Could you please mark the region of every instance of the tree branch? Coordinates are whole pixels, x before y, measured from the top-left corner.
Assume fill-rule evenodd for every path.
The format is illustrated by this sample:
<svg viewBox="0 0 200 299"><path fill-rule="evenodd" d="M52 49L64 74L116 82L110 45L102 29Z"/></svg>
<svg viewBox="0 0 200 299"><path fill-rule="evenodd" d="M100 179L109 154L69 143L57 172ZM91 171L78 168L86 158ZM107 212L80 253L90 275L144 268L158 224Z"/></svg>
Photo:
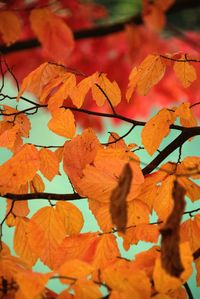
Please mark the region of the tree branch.
<svg viewBox="0 0 200 299"><path fill-rule="evenodd" d="M194 127L190 128L185 128L180 135L169 144L148 164L142 171L144 175L146 175L152 172L160 163L164 161L165 158L169 156L172 152L178 148L183 144L190 138L196 135L200 135L200 127Z"/></svg>
<svg viewBox="0 0 200 299"><path fill-rule="evenodd" d="M137 15L127 19L122 22L115 23L102 26L96 26L88 29L80 30L74 32L74 39L76 40L90 38L96 38L104 36L123 31L125 28L127 24L134 24L138 25L143 23L141 16L141 13ZM40 42L36 39L28 39L30 40L25 40L17 42L11 46L7 47L4 45L0 45L0 53L2 54L6 54L19 51L33 49L33 48L37 48L41 46ZM190 8L196 8L200 6L200 2L195 0L191 1L185 0L181 0L183 1L178 1L168 10L167 15L168 15L184 10L186 10Z"/></svg>
<svg viewBox="0 0 200 299"><path fill-rule="evenodd" d="M73 201L75 200L86 199L86 197L83 197L77 193L67 194L48 193L44 192L38 192L34 193L24 194L19 194L7 193L0 196L2 197L13 200L14 202L16 201L20 201L36 199L56 200L59 201Z"/></svg>

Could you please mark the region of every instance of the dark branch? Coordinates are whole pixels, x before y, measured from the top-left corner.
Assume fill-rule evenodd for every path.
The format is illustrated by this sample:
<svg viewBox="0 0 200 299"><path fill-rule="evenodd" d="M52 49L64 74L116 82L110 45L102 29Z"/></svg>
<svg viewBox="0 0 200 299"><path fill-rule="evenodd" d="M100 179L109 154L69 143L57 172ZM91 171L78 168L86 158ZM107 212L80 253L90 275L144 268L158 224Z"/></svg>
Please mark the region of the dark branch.
<svg viewBox="0 0 200 299"><path fill-rule="evenodd" d="M7 193L0 196L6 198L13 200L15 203L15 201L19 201L35 199L45 199L49 200L66 201L72 201L76 200L85 199L85 197L83 197L77 193L67 194L62 194L37 192L38 193L21 194L17 194Z"/></svg>
<svg viewBox="0 0 200 299"><path fill-rule="evenodd" d="M144 175L151 173L160 163L164 161L164 159L168 157L172 152L178 148L183 144L190 138L196 135L200 135L200 127L193 127L191 128L185 128L180 135L164 148L146 167L142 170Z"/></svg>

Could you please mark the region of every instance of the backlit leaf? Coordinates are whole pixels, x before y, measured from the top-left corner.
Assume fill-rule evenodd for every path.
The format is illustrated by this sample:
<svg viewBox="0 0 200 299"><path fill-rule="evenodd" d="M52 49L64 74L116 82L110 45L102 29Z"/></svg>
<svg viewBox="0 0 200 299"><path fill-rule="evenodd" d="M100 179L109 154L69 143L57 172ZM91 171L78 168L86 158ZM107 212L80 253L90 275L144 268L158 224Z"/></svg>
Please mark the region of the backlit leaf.
<svg viewBox="0 0 200 299"><path fill-rule="evenodd" d="M45 288L45 286L49 279L51 275L51 273L44 273L46 274L40 273L36 273L29 270L25 270L27 271L22 271L18 272L16 276L16 280L19 286L20 290L25 297L26 298L34 299L37 298L38 295L42 295L43 292Z"/></svg>
<svg viewBox="0 0 200 299"><path fill-rule="evenodd" d="M0 191L3 192L7 192L26 183L31 180L32 180L36 172L39 168L40 164L38 152L34 145L30 145L26 144L11 158L3 164L0 167Z"/></svg>
<svg viewBox="0 0 200 299"><path fill-rule="evenodd" d="M58 174L59 174L59 163L57 158L54 152L51 151L47 148L42 148L39 153L40 161L40 170L43 175L50 181Z"/></svg>
<svg viewBox="0 0 200 299"><path fill-rule="evenodd" d="M79 233L81 230L83 226L84 222L83 216L81 212L74 204L67 202L57 202L56 206L56 210L58 213L60 217L60 218L64 224L65 228L66 234L70 235L71 234Z"/></svg>
<svg viewBox="0 0 200 299"><path fill-rule="evenodd" d="M139 95L147 95L147 94L151 88L155 85L161 80L165 73L166 66L158 55L148 55L139 66L138 69L138 73L136 77L137 79L137 91ZM135 77L134 75L134 79L135 81Z"/></svg>
<svg viewBox="0 0 200 299"><path fill-rule="evenodd" d="M176 61L174 64L174 70L177 77L185 88L189 87L192 83L192 82L196 80L197 77L195 68L188 62L186 61L180 62ZM186 57L183 55L181 58L181 60L186 60Z"/></svg>
<svg viewBox="0 0 200 299"><path fill-rule="evenodd" d="M99 288L98 284L96 284L92 281L88 280L85 280L81 279L83 280L78 280L73 286L73 288L75 292L75 298L84 299L98 299L102 298L102 294Z"/></svg>
<svg viewBox="0 0 200 299"><path fill-rule="evenodd" d="M19 255L22 260L26 262L29 266L33 266L37 260L37 254L34 253L30 245L28 234L28 225L29 219L20 217L21 218L17 218L16 223L16 227L14 235L14 249L17 255Z"/></svg>
<svg viewBox="0 0 200 299"><path fill-rule="evenodd" d="M32 249L35 254L42 260L44 264L51 268L55 267L54 266L56 261L54 256L59 246L66 235L65 230L64 224L60 218L59 214L54 207L43 207L35 213L29 222L28 227L28 231L30 243Z"/></svg>
<svg viewBox="0 0 200 299"><path fill-rule="evenodd" d="M40 175L39 177L39 174L36 174L32 180L30 182L30 192L35 193L40 192L44 192L45 188L44 182L43 181Z"/></svg>
<svg viewBox="0 0 200 299"><path fill-rule="evenodd" d="M5 10L0 12L0 32L2 36L3 41L5 42L7 46L9 46L14 43L19 39L21 32L22 28L20 19L19 18L13 11L9 10Z"/></svg>
<svg viewBox="0 0 200 299"><path fill-rule="evenodd" d="M85 278L86 277L94 271L94 268L89 264L83 261L77 259L73 259L67 261L63 264L61 266L58 270L59 275L63 277L63 278L60 279L62 283L67 284L73 283L75 281L72 279L65 279L64 276L67 277L69 277L77 279Z"/></svg>
<svg viewBox="0 0 200 299"><path fill-rule="evenodd" d="M82 134L77 136L70 141L67 141L64 146L63 159L63 167L65 172L69 177L75 188L78 192L80 192L79 183L83 175L83 170L86 166L88 164L92 163L95 157L97 151L101 146L93 130L94 129L87 129L82 132Z"/></svg>
<svg viewBox="0 0 200 299"><path fill-rule="evenodd" d="M72 139L75 134L76 129L74 116L70 109L59 108L61 109L57 109L56 112L53 113L52 117L48 123L48 128L55 133L61 136Z"/></svg>
<svg viewBox="0 0 200 299"><path fill-rule="evenodd" d="M39 9L35 9L31 11L30 18L31 27L34 32L41 43L44 49L48 54L52 58L59 62L65 62L74 47L74 42L73 35L71 30L65 22L58 16L51 12L49 8L43 8Z"/></svg>
<svg viewBox="0 0 200 299"><path fill-rule="evenodd" d="M148 121L143 128L141 136L142 136L142 142L145 148L148 152L152 156L158 148L164 137L165 137L169 134L170 130L170 126L174 121L174 117L173 112L171 112L166 109L162 109L162 110Z"/></svg>
<svg viewBox="0 0 200 299"><path fill-rule="evenodd" d="M180 122L182 126L189 127L197 126L197 120L196 120L194 115L193 112L190 107L190 103L188 102L184 102L186 103L182 103L179 107L176 108L175 113L176 116L180 117Z"/></svg>
<svg viewBox="0 0 200 299"><path fill-rule="evenodd" d="M102 74L104 73L98 75L97 83L92 86L92 92L93 98L98 106L102 107L101 106L109 99L110 103L114 106L116 106L120 103L121 99L121 93L120 89L118 85L115 81L111 82L107 77L106 74Z"/></svg>

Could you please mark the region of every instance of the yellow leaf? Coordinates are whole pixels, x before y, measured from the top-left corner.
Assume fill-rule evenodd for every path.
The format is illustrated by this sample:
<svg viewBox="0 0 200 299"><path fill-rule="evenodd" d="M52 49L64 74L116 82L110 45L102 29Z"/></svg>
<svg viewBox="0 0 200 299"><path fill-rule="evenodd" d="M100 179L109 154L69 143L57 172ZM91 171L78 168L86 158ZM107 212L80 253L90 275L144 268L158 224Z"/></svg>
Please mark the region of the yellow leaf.
<svg viewBox="0 0 200 299"><path fill-rule="evenodd" d="M41 177L37 174L36 174L32 180L30 182L30 192L35 193L40 192L44 192L45 188L44 182L43 181Z"/></svg>
<svg viewBox="0 0 200 299"><path fill-rule="evenodd" d="M19 18L13 11L6 10L0 12L0 32L2 36L3 41L5 42L7 46L9 46L13 43L14 43L19 39L21 32L22 28L20 19Z"/></svg>
<svg viewBox="0 0 200 299"><path fill-rule="evenodd" d="M73 282L77 279L85 278L94 271L94 267L93 267L89 264L83 261L76 259L66 261L63 265L62 263L61 267L56 271L58 272L60 276L64 277L65 276L66 278L62 278L60 279L62 283L67 284L75 283ZM68 276L70 278L75 278L73 279L67 279Z"/></svg>
<svg viewBox="0 0 200 299"><path fill-rule="evenodd" d="M32 180L36 172L39 168L40 164L38 152L34 145L30 145L26 144L25 145L21 147L19 151L11 158L3 164L0 167L0 192L6 193L7 192L12 192L11 190L17 188L15 187L19 188L22 185L26 184L28 181Z"/></svg>
<svg viewBox="0 0 200 299"><path fill-rule="evenodd" d="M48 128L55 133L59 135L70 139L74 137L76 129L74 116L72 112L68 109L60 108L53 112L52 118L48 123Z"/></svg>
<svg viewBox="0 0 200 299"><path fill-rule="evenodd" d="M33 299L37 298L38 295L42 295L43 292L45 288L45 286L52 274L50 273L45 274L41 273L35 273L29 270L25 270L17 273L16 278L17 283L19 286L20 290L25 297L25 298L29 299Z"/></svg>
<svg viewBox="0 0 200 299"><path fill-rule="evenodd" d="M157 259L155 264L153 276L155 287L158 292L162 293L166 293L170 291L170 290L174 290L176 289L186 282L192 273L193 272L192 263L193 259L190 248L189 247L189 243L181 243L180 246L180 251L181 259L184 269L184 270L181 275L180 278L175 278L174 276L170 276L162 267L160 258Z"/></svg>
<svg viewBox="0 0 200 299"><path fill-rule="evenodd" d="M187 61L179 62L178 61L174 63L174 70L177 77L185 88L189 87L192 83L192 82L196 80L197 77L195 68L188 62ZM180 59L182 60L186 60L185 55L182 55Z"/></svg>
<svg viewBox="0 0 200 299"><path fill-rule="evenodd" d="M63 159L63 167L65 172L69 177L77 192L81 192L81 191L78 185L83 175L83 170L87 164L88 164L92 163L96 155L97 151L101 146L93 130L94 129L87 129L82 132L82 134L77 136L70 141L67 141L64 146Z"/></svg>
<svg viewBox="0 0 200 299"><path fill-rule="evenodd" d="M17 255L19 255L22 260L32 267L35 263L37 260L37 254L34 253L30 245L28 233L28 224L29 220L30 219L21 217L16 219L16 227L14 235L14 249Z"/></svg>
<svg viewBox="0 0 200 299"><path fill-rule="evenodd" d="M142 136L142 142L145 148L151 156L152 155L153 155L158 148L164 137L165 137L169 134L170 130L170 126L174 121L174 117L173 112L171 112L166 109L162 109L162 110L148 121L145 125L142 131L141 138Z"/></svg>
<svg viewBox="0 0 200 299"><path fill-rule="evenodd" d="M151 88L155 85L161 80L165 73L166 65L163 63L161 58L157 55L148 55L140 65L138 68L137 81L137 91L139 95L147 95L147 94Z"/></svg>
<svg viewBox="0 0 200 299"><path fill-rule="evenodd" d="M96 85L95 83L92 87L92 92L93 98L98 106L100 107L106 102L110 101L110 102L113 106L117 106L120 103L121 99L121 93L120 89L118 85L115 81L111 82L104 73L100 73L97 79Z"/></svg>
<svg viewBox="0 0 200 299"><path fill-rule="evenodd" d="M39 153L40 159L40 170L43 175L50 181L58 174L59 174L59 163L57 158L54 152L51 151L47 148L42 148Z"/></svg>
<svg viewBox="0 0 200 299"><path fill-rule="evenodd" d="M57 202L56 205L56 210L61 220L64 224L66 233L68 235L78 233L80 232L83 226L84 222L83 216L81 212L74 204L67 202Z"/></svg>
<svg viewBox="0 0 200 299"><path fill-rule="evenodd" d="M71 30L61 17L58 16L51 12L50 8L41 8L39 9L34 9L31 11L30 18L31 27L34 32L41 43L44 49L50 57L59 62L66 63L66 60L72 51L74 47L74 43L73 34Z"/></svg>
<svg viewBox="0 0 200 299"><path fill-rule="evenodd" d="M28 231L30 244L33 251L43 262L46 265L50 268L53 268L56 262L54 256L59 246L66 235L65 230L64 224L60 218L58 213L55 208L51 207L43 207L33 215L29 222L28 227Z"/></svg>

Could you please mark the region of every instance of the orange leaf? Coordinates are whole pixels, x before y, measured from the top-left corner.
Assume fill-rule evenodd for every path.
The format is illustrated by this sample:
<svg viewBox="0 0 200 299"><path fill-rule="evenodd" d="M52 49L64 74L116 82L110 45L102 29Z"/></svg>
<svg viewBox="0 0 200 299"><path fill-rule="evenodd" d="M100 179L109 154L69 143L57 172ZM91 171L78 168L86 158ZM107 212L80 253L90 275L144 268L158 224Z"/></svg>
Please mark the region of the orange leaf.
<svg viewBox="0 0 200 299"><path fill-rule="evenodd" d="M134 67L131 72L129 76L129 80L128 87L126 93L126 98L128 102L129 102L137 85L137 79L138 71L136 67Z"/></svg>
<svg viewBox="0 0 200 299"><path fill-rule="evenodd" d="M113 290L123 293L129 297L127 298L146 299L150 298L151 288L150 282L149 279L145 273L145 272L137 270L138 271L134 271L131 266L125 261L120 261L108 267L104 270L102 274L103 278L104 279L106 284Z"/></svg>
<svg viewBox="0 0 200 299"><path fill-rule="evenodd" d="M196 156L192 156L184 158L181 164L184 168L186 173L191 176L191 178L195 179L199 179L200 177L200 157Z"/></svg>
<svg viewBox="0 0 200 299"><path fill-rule="evenodd" d="M30 219L21 217L16 219L16 227L14 235L14 249L17 255L19 255L22 260L26 262L29 266L33 266L37 260L37 255L33 252L31 247L30 244L28 234L28 224L29 220Z"/></svg>
<svg viewBox="0 0 200 299"><path fill-rule="evenodd" d="M176 179L177 178L173 175L170 175L163 181L161 186L159 188L155 198L153 206L157 214L160 219L164 220L168 217L171 212L173 208L174 202L173 204L172 192L174 184L174 182Z"/></svg>
<svg viewBox="0 0 200 299"><path fill-rule="evenodd" d="M145 125L142 131L141 138L142 136L142 142L145 148L148 152L152 156L158 148L164 137L165 137L169 134L170 130L170 126L173 122L174 121L174 117L173 112L171 112L166 109L162 109L162 110L148 121Z"/></svg>
<svg viewBox="0 0 200 299"><path fill-rule="evenodd" d="M102 73L98 75L97 82L92 87L92 92L93 98L98 106L101 107L109 98L110 103L114 106L116 106L120 103L121 99L121 91L118 85L115 81L111 82L104 73Z"/></svg>
<svg viewBox="0 0 200 299"><path fill-rule="evenodd" d="M40 273L35 273L29 270L24 270L26 271L21 271L17 273L16 278L17 283L19 286L20 290L25 297L26 298L33 299L37 298L38 295L42 295L43 292L45 288L45 286L51 276L51 273L44 273L46 274Z"/></svg>
<svg viewBox="0 0 200 299"><path fill-rule="evenodd" d="M60 79L60 82L62 78L62 83L53 94L54 95L51 95L48 101L48 108L49 110L52 114L63 104L64 100L68 98L68 96L70 96L76 86L76 78L74 74L69 73L65 73ZM44 89L41 97L44 96ZM53 90L53 87L50 88Z"/></svg>
<svg viewBox="0 0 200 299"><path fill-rule="evenodd" d="M148 9L143 11L143 19L145 24L152 30L157 31L155 32L160 32L164 27L166 22L165 17L165 15L163 11L160 6L156 5L157 4L151 4L153 5L148 5Z"/></svg>
<svg viewBox="0 0 200 299"><path fill-rule="evenodd" d="M64 63L71 53L74 47L74 43L73 34L71 30L65 22L58 16L52 13L49 8L43 8L39 9L35 9L31 11L30 18L31 27L34 32L41 43L43 47L50 57L54 59L59 62L63 62Z"/></svg>
<svg viewBox="0 0 200 299"><path fill-rule="evenodd" d="M128 155L125 161L117 157L113 157L107 154L107 151L109 154L109 150L103 150L98 152L94 161L92 165L87 165L83 171L84 175L79 185L79 187L86 196L90 199L97 200L101 202L110 202L110 197L112 192L117 185L119 180L119 177L121 173L123 168L128 160ZM138 164L132 161L128 163L130 163L130 167L133 173L133 178L131 182L131 187L127 199L129 201L137 197L139 193L141 188L141 184L143 183L143 176ZM110 153L117 152L117 150L111 150Z"/></svg>
<svg viewBox="0 0 200 299"><path fill-rule="evenodd" d="M192 83L192 82L196 80L197 77L195 68L188 62L187 61L179 62L178 61L174 63L174 67L173 68L177 77L185 88L189 87ZM186 60L186 59L185 55L182 55L181 60Z"/></svg>
<svg viewBox="0 0 200 299"><path fill-rule="evenodd" d="M199 199L200 199L200 187L199 185L195 183L191 180L185 177L182 177L178 178L178 181L182 187L183 186L186 190L186 194L191 200L193 202Z"/></svg>
<svg viewBox="0 0 200 299"><path fill-rule="evenodd" d="M137 86L137 91L139 95L147 95L147 94L151 88L155 85L161 80L165 73L166 66L163 62L159 55L148 55L142 62L138 68L138 72L137 76L133 76L133 80L130 81L130 84L133 85L135 84L135 80L136 80Z"/></svg>
<svg viewBox="0 0 200 299"><path fill-rule="evenodd" d="M56 210L62 222L64 223L65 229L66 234L70 235L71 234L79 233L81 230L83 226L84 222L83 216L81 212L74 204L67 202L57 202L56 205Z"/></svg>
<svg viewBox="0 0 200 299"><path fill-rule="evenodd" d="M193 258L188 243L181 243L180 246L180 251L181 259L184 269L183 273L181 274L180 278L177 278L168 274L167 273L162 267L160 258L157 259L155 265L153 276L155 287L158 292L162 293L166 293L170 291L170 290L174 290L176 289L186 282L192 273L193 271L192 264Z"/></svg>
<svg viewBox="0 0 200 299"><path fill-rule="evenodd" d="M36 172L39 168L40 164L38 152L36 148L32 145L25 144L15 155L3 164L0 167L0 191L4 193L9 192L13 189L20 187L20 186L25 184L29 181L32 180Z"/></svg>
<svg viewBox="0 0 200 299"><path fill-rule="evenodd" d="M23 80L18 94L17 100L18 102L22 94L26 91L32 92L35 96L36 95L39 99L41 95L44 87L50 80L56 77L60 74L60 75L65 71L64 68L58 65L53 64L46 62L42 64L37 68L26 76Z"/></svg>
<svg viewBox="0 0 200 299"><path fill-rule="evenodd" d="M73 286L73 288L75 292L75 298L84 299L97 299L102 298L102 294L99 288L99 286L92 281L91 280L87 280L81 279L83 280L78 280Z"/></svg>
<svg viewBox="0 0 200 299"><path fill-rule="evenodd" d="M14 126L4 131L0 136L0 147L6 147L11 150L13 149L17 136L17 135L19 131L19 127L18 125L14 125Z"/></svg>
<svg viewBox="0 0 200 299"><path fill-rule="evenodd" d="M70 95L70 96L74 105L78 108L80 108L83 104L85 98L87 94L92 87L95 83L97 81L97 77L98 73L94 73L94 74L85 78L78 83L76 87L75 86Z"/></svg>
<svg viewBox="0 0 200 299"><path fill-rule="evenodd" d="M2 247L0 253L0 277L5 277L3 278L8 280L12 279L15 276L17 272L23 269L24 265L20 259L10 254L10 251L6 244L2 242L1 245Z"/></svg>
<svg viewBox="0 0 200 299"><path fill-rule="evenodd" d="M200 241L199 237L200 231L200 215L195 215L194 219L191 218L181 224L181 228L180 233L181 237L181 241L184 242L188 241L192 252L194 252L198 249L200 248Z"/></svg>
<svg viewBox="0 0 200 299"><path fill-rule="evenodd" d="M31 247L33 251L43 262L46 265L50 268L53 268L56 262L54 256L59 246L64 238L66 234L64 224L60 218L60 216L56 209L52 207L43 207L35 213L29 222L28 227L29 239Z"/></svg>
<svg viewBox="0 0 200 299"><path fill-rule="evenodd" d="M123 244L123 245L126 251L127 250L129 249L131 244L136 244L140 241L148 242L157 243L159 235L159 231L157 226L156 225L144 224L140 223L142 224L137 224L136 226L130 227L127 229L125 234L123 238L124 239Z"/></svg>
<svg viewBox="0 0 200 299"><path fill-rule="evenodd" d="M87 164L92 163L96 154L98 148L102 147L101 146L93 130L94 129L87 129L82 132L82 134L77 136L70 141L67 141L64 146L63 159L63 167L65 172L69 177L77 192L80 192L80 189L78 185L83 175L83 170Z"/></svg>
<svg viewBox="0 0 200 299"><path fill-rule="evenodd" d="M14 43L19 39L21 32L22 28L20 19L19 18L13 11L7 11L1 11L0 14L0 32L2 36L3 41L5 42L7 46L9 46L13 43Z"/></svg>
<svg viewBox="0 0 200 299"><path fill-rule="evenodd" d="M56 271L58 272L60 276L64 277L65 276L66 278L62 278L60 279L62 283L66 284L70 284L75 282L73 281L77 279L80 279L86 277L94 271L94 268L89 264L83 261L76 259L66 261L63 265L62 263L61 267ZM67 279L68 276L75 279Z"/></svg>
<svg viewBox="0 0 200 299"><path fill-rule="evenodd" d="M59 135L70 139L74 137L76 129L75 125L75 121L73 113L68 109L61 108L59 109L58 109L53 113L52 118L48 123L48 128L55 133Z"/></svg>
<svg viewBox="0 0 200 299"><path fill-rule="evenodd" d="M39 153L40 159L40 170L43 175L50 181L58 174L59 174L59 163L57 158L54 152L51 151L47 148L42 148Z"/></svg>
<svg viewBox="0 0 200 299"><path fill-rule="evenodd" d="M30 192L35 193L40 192L44 192L45 188L44 182L43 181L41 177L37 174L36 174L32 180L30 182Z"/></svg>
<svg viewBox="0 0 200 299"><path fill-rule="evenodd" d="M176 116L180 117L180 122L182 126L189 127L197 126L198 124L197 120L196 120L194 115L190 107L190 103L186 102L184 103L182 103L177 109L176 107L175 114Z"/></svg>

